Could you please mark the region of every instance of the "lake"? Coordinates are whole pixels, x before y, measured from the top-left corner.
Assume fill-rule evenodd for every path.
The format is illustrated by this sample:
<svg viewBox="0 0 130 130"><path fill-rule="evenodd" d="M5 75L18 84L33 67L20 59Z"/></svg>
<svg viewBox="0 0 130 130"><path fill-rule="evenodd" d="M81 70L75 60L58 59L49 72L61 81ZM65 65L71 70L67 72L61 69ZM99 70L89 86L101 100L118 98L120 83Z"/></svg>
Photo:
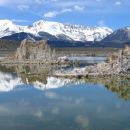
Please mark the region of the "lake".
<svg viewBox="0 0 130 130"><path fill-rule="evenodd" d="M0 129L3 130L130 130L130 79L110 77L111 78L98 78L100 77L89 79L72 79L56 78L51 76L52 71L60 68L56 67L50 66L24 66L20 65L15 67L11 66L0 66Z"/></svg>
<svg viewBox="0 0 130 130"><path fill-rule="evenodd" d="M75 61L75 60L79 61L83 61L89 63L89 62L92 63L96 63L107 60L107 57L103 56L105 57L93 56L84 56L80 57L66 57L71 61Z"/></svg>

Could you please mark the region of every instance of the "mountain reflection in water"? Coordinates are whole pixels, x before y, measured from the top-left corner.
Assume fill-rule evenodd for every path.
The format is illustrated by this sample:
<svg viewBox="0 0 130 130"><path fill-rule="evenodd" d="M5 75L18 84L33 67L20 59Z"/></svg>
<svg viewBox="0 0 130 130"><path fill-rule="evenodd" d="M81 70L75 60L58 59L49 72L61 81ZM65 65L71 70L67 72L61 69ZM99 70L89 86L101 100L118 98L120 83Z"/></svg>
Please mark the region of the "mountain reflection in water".
<svg viewBox="0 0 130 130"><path fill-rule="evenodd" d="M26 84L29 84L36 88L40 90L51 89L63 87L68 86L79 85L80 87L80 84L101 84L106 88L112 91L112 92L116 92L119 96L120 97L126 100L130 99L130 79L122 77L111 77L103 78L99 77L93 78L75 79L58 78L54 77L48 76L49 72L51 74L53 68L33 65L34 66L16 66L12 68L12 72L8 70L11 70L9 66L7 68L5 67L3 68L7 70L3 72L2 71L1 69L0 76L0 91L10 91L14 89L19 86ZM14 73L15 71L16 73L16 74Z"/></svg>
<svg viewBox="0 0 130 130"><path fill-rule="evenodd" d="M129 110L130 108L130 79L110 77L108 78L99 78L69 79L52 77L51 74L55 69L59 69L58 67L46 66L24 66L20 65L15 67L7 66L8 67L1 66L0 69L0 129L5 130L18 130L34 130L38 129L47 130L106 130L130 130L130 124L129 126L130 116Z"/></svg>

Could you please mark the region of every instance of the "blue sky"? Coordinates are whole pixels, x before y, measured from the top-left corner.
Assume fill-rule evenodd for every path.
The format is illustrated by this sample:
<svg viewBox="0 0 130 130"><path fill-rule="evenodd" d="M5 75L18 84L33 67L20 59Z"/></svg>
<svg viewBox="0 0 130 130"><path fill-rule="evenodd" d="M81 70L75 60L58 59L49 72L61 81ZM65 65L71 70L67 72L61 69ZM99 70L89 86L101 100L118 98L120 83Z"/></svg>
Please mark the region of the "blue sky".
<svg viewBox="0 0 130 130"><path fill-rule="evenodd" d="M113 29L121 28L122 27L126 26L130 26L130 10L129 12L130 6L130 0L0 0L0 19L9 19L13 21L18 24L25 25L30 25L34 22L41 19L45 20L61 22L66 23L83 25L88 26L107 26Z"/></svg>

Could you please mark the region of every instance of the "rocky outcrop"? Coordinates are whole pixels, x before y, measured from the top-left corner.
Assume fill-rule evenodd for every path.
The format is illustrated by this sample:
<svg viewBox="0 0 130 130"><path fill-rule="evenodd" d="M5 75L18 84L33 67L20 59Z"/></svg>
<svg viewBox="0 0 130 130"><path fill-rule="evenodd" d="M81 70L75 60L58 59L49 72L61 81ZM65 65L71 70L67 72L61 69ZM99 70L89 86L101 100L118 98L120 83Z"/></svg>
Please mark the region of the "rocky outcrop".
<svg viewBox="0 0 130 130"><path fill-rule="evenodd" d="M108 58L108 60L106 62L98 64L95 66L93 66L86 68L86 73L87 71L88 75L114 75L125 74L129 74L130 72L130 47L128 46L126 46L125 49L120 50L118 53L112 54L110 58Z"/></svg>
<svg viewBox="0 0 130 130"><path fill-rule="evenodd" d="M108 58L106 62L103 62L92 66L88 66L84 68L80 69L75 69L70 72L66 72L60 71L59 73L59 71L54 74L55 76L68 77L74 77L91 76L100 76L117 75L126 76L130 74L130 47L128 46L127 46L123 49L119 50L119 52L117 53L112 54L111 57Z"/></svg>
<svg viewBox="0 0 130 130"><path fill-rule="evenodd" d="M26 60L32 61L42 60L41 61L49 60L50 56L51 58L50 53L50 49L51 49L47 43L48 42L44 40L37 42L35 42L31 40L26 39L22 41L20 47L17 49L16 53L15 58L20 61L28 61Z"/></svg>

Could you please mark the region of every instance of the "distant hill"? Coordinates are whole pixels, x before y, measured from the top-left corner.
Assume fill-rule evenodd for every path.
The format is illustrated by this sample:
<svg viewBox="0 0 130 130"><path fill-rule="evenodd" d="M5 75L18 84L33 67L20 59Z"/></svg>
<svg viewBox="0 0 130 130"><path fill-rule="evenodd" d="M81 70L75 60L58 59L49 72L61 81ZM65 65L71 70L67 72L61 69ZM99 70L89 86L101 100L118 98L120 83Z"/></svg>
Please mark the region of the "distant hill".
<svg viewBox="0 0 130 130"><path fill-rule="evenodd" d="M31 34L23 32L19 33L16 33L9 36L2 37L1 39L8 40L17 41L21 41L25 39L39 40L41 40L41 38L39 37L37 37Z"/></svg>
<svg viewBox="0 0 130 130"><path fill-rule="evenodd" d="M73 40L70 38L64 35L58 35L57 37L45 32L40 32L39 31L38 36L33 35L33 34L22 32L21 33L17 33L7 36L0 38L3 39L8 40L19 41L20 42L25 39L28 39L36 41L43 40L58 41L68 41L72 42Z"/></svg>
<svg viewBox="0 0 130 130"><path fill-rule="evenodd" d="M107 36L107 37L102 40L102 42L120 42L118 43L122 42L120 43L130 42L130 27L124 27L126 28L122 28L115 31L111 34Z"/></svg>

